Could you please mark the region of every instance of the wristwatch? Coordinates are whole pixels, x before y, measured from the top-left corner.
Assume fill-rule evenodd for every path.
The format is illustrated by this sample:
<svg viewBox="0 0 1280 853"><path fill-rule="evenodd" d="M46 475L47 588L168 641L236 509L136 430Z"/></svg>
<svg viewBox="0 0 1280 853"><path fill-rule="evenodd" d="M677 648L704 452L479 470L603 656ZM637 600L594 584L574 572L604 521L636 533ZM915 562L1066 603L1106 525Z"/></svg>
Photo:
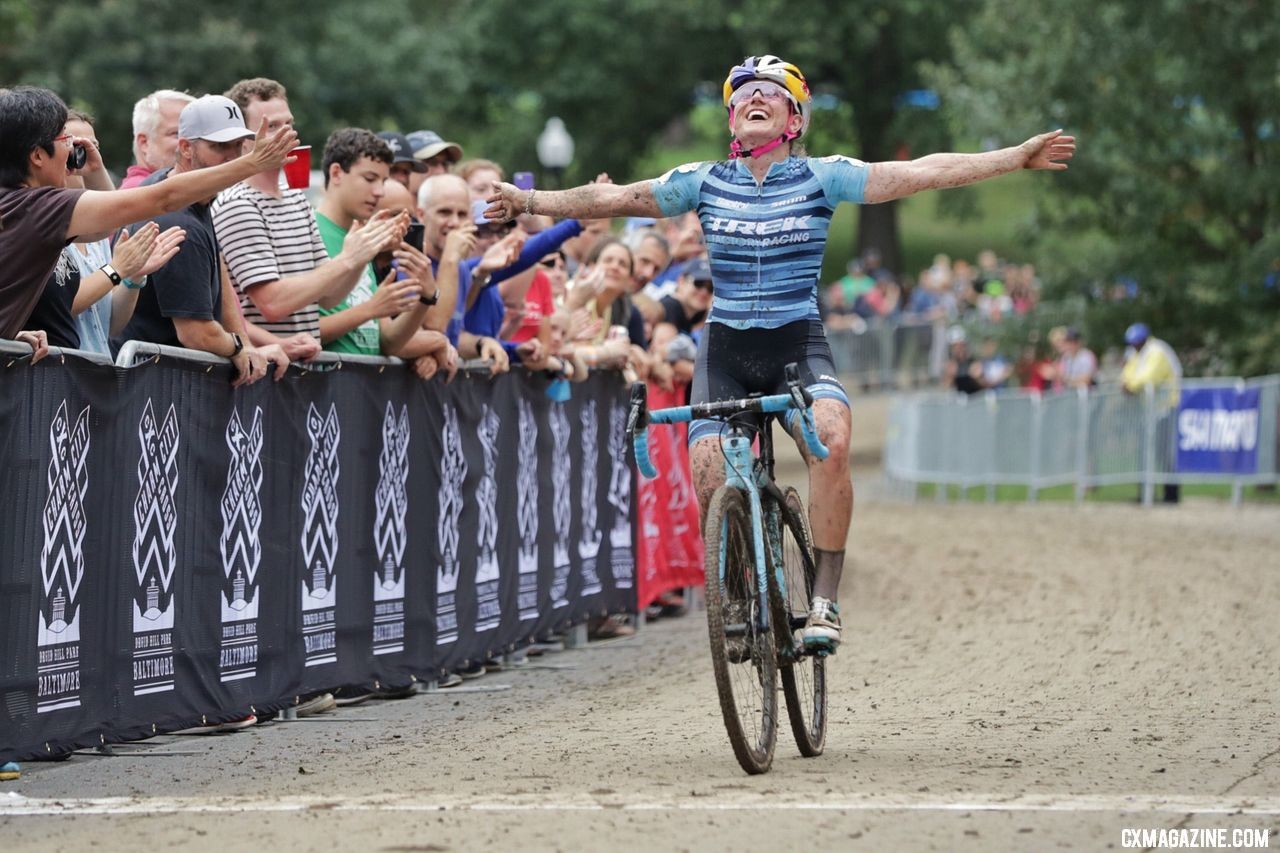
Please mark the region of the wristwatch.
<svg viewBox="0 0 1280 853"><path fill-rule="evenodd" d="M234 346L233 352L227 357L230 359L234 358L240 354L244 349L244 345L241 336L237 333L234 332L230 333L233 340Z"/></svg>
<svg viewBox="0 0 1280 853"><path fill-rule="evenodd" d="M104 272L109 278L113 285L118 285L122 283L123 279L120 273L116 271L114 267L109 262L100 267L100 271Z"/></svg>
<svg viewBox="0 0 1280 853"><path fill-rule="evenodd" d="M437 287L431 296L421 295L419 297L420 303L427 306L433 306L438 303L440 296L440 289Z"/></svg>

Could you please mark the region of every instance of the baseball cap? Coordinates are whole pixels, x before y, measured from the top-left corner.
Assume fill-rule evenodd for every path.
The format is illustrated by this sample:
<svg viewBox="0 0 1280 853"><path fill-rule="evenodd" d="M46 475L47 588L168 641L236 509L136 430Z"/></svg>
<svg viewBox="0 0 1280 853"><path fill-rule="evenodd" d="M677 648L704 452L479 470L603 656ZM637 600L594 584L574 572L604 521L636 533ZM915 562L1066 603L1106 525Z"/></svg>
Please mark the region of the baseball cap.
<svg viewBox="0 0 1280 853"><path fill-rule="evenodd" d="M1124 335L1124 340L1127 345L1134 346L1146 340L1150 335L1149 328L1143 323L1134 323L1127 328Z"/></svg>
<svg viewBox="0 0 1280 853"><path fill-rule="evenodd" d="M967 343L967 335L965 329L960 326L952 326L947 330L946 337L948 344Z"/></svg>
<svg viewBox="0 0 1280 853"><path fill-rule="evenodd" d="M218 143L255 136L255 132L247 128L240 108L234 101L223 96L210 94L199 98L187 104L180 113L178 127L178 137L190 140L200 139Z"/></svg>
<svg viewBox="0 0 1280 853"><path fill-rule="evenodd" d="M692 281L713 281L711 270L708 261L704 258L696 258L689 262L682 274L689 276Z"/></svg>
<svg viewBox="0 0 1280 853"><path fill-rule="evenodd" d="M403 163L410 164L415 172L426 172L426 166L414 158L411 144L405 135L391 131L385 131L375 134L381 139L385 141L393 153L393 165Z"/></svg>
<svg viewBox="0 0 1280 853"><path fill-rule="evenodd" d="M440 153L444 152L451 163L456 163L461 160L463 153L462 148L456 143L444 141L437 133L429 130L419 130L406 135L413 158L420 160L428 160Z"/></svg>

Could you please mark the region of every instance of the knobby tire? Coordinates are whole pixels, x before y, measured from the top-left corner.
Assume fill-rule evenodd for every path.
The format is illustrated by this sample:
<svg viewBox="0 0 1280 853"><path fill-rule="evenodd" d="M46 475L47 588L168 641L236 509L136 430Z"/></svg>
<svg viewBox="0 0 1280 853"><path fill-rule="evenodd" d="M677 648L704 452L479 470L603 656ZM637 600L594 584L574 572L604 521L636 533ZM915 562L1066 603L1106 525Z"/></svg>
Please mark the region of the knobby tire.
<svg viewBox="0 0 1280 853"><path fill-rule="evenodd" d="M778 666L772 631L754 629L759 598L750 516L743 492L728 485L718 488L710 503L705 529L705 575L706 609L713 665L723 720L735 755L742 768L749 774L762 774L770 769L776 744L778 691L777 684ZM725 636L726 604L730 605L732 618L743 618L748 627L745 639L750 658L735 663L730 657L730 638ZM725 559L723 587L720 581L722 551ZM742 645L737 645L736 655L742 657Z"/></svg>

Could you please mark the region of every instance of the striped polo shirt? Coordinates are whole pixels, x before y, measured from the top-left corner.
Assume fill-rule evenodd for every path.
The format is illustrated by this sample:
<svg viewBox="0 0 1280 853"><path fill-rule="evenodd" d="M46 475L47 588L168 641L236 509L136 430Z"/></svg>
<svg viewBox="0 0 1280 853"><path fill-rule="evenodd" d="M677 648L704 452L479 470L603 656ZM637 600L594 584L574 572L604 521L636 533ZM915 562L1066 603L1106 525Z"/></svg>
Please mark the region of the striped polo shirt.
<svg viewBox="0 0 1280 853"><path fill-rule="evenodd" d="M713 306L708 320L739 329L774 328L793 322L819 319L817 292L827 235L834 210L841 201L862 203L868 165L862 161L838 155L820 158L791 157L773 165L759 185L742 160L696 163L681 166L652 181L650 187L664 216L671 217L695 209L701 221L714 283Z"/></svg>
<svg viewBox="0 0 1280 853"><path fill-rule="evenodd" d="M250 298L253 286L308 272L329 259L315 222L314 215L306 194L302 190L284 189L279 199L242 182L220 193L212 208L214 227L246 320L284 338L303 331L320 338L318 305L313 303L277 322L268 322Z"/></svg>

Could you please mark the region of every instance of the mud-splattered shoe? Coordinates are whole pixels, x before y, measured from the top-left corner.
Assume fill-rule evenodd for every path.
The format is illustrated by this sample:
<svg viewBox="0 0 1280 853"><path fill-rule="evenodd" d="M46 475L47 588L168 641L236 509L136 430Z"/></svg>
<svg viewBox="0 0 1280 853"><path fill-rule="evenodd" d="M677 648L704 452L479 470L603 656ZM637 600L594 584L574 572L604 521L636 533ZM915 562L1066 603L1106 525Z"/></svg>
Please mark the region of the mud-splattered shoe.
<svg viewBox="0 0 1280 853"><path fill-rule="evenodd" d="M805 627L801 631L802 640L807 651L833 653L837 650L841 640L841 623L838 606L834 601L815 595Z"/></svg>

